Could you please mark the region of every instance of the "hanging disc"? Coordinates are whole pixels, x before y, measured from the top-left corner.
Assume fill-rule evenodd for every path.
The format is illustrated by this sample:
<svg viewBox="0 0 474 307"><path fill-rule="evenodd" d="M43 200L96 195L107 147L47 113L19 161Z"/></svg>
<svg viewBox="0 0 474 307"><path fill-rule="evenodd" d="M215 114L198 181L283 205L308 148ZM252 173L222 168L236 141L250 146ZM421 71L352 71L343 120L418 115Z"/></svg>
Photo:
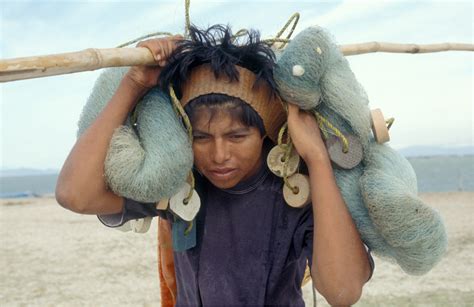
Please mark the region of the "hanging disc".
<svg viewBox="0 0 474 307"><path fill-rule="evenodd" d="M374 137L377 143L382 144L388 142L390 139L389 133L383 114L380 109L373 109L375 110L371 110L371 124Z"/></svg>
<svg viewBox="0 0 474 307"><path fill-rule="evenodd" d="M288 181L292 187L296 187L298 190L296 194L285 184L283 190L284 199L289 206L297 208L301 208L305 206L311 202L311 198L310 183L308 176L297 173L288 178Z"/></svg>
<svg viewBox="0 0 474 307"><path fill-rule="evenodd" d="M361 161L363 157L363 150L362 145L356 136L351 134L347 134L349 135L344 135L348 142L348 151L346 152L343 151L343 144L342 140L335 136L331 136L327 139L326 144L327 150L330 158L333 163L337 166L344 169L351 169L358 165Z"/></svg>
<svg viewBox="0 0 474 307"><path fill-rule="evenodd" d="M285 161L284 160L286 150L288 145L282 144L283 145L278 145L272 148L267 157L267 164L269 168L276 176L283 177L283 173ZM300 162L300 158L295 149L293 148L290 154L286 170L287 176L293 175L297 170Z"/></svg>
<svg viewBox="0 0 474 307"><path fill-rule="evenodd" d="M129 220L131 230L136 233L146 233L149 229L151 224L152 218L153 217L147 217L140 219Z"/></svg>
<svg viewBox="0 0 474 307"><path fill-rule="evenodd" d="M189 199L188 203L184 203L185 198L188 196L191 186L186 182L179 192L173 196L171 198L169 202L169 209L175 214L183 220L189 222L193 220L197 214L200 208L201 202L200 204L200 199L196 191L194 189L191 199Z"/></svg>
<svg viewBox="0 0 474 307"><path fill-rule="evenodd" d="M132 230L131 228L130 221L127 222L122 225L123 226L114 227L115 230L119 230L124 232L128 232Z"/></svg>
<svg viewBox="0 0 474 307"><path fill-rule="evenodd" d="M167 198L165 198L161 200L156 204L156 209L159 210L165 210L167 209L169 204L169 199Z"/></svg>

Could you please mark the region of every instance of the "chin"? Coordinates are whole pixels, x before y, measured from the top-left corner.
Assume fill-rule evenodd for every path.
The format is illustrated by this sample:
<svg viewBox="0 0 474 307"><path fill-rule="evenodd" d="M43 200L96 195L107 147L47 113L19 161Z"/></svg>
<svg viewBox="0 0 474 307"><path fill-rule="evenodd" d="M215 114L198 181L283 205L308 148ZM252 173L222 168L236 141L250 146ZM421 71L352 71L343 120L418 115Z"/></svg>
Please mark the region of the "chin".
<svg viewBox="0 0 474 307"><path fill-rule="evenodd" d="M234 180L218 181L213 180L209 178L207 179L216 187L220 189L229 189L233 187L238 184L238 181Z"/></svg>
<svg viewBox="0 0 474 307"><path fill-rule="evenodd" d="M228 189L233 187L237 185L240 181L242 179L238 172L225 178L219 178L211 173L204 172L204 176L216 187L220 189Z"/></svg>

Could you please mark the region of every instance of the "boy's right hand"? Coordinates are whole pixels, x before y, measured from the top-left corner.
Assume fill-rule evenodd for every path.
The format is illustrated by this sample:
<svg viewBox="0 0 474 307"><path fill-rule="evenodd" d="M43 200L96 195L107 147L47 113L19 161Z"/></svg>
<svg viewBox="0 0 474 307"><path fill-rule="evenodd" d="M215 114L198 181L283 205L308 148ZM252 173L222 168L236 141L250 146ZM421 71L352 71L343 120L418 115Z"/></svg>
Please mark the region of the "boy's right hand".
<svg viewBox="0 0 474 307"><path fill-rule="evenodd" d="M176 48L177 46L177 42L184 38L180 35L169 36L169 37L154 39L143 41L137 44L137 47L144 47L150 50L154 57L156 64L150 66L144 65L136 66L132 66L127 73L125 77L134 83L140 90L147 91L157 85L160 73L162 69L167 63L169 57Z"/></svg>

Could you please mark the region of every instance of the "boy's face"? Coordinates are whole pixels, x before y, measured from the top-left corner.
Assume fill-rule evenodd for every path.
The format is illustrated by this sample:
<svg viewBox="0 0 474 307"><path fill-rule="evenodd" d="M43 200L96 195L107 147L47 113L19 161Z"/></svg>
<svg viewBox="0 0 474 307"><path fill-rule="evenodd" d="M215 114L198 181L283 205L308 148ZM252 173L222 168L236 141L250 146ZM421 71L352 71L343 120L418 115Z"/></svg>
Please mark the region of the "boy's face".
<svg viewBox="0 0 474 307"><path fill-rule="evenodd" d="M247 179L256 173L260 167L263 141L258 128L246 126L238 120L233 119L231 115L224 109L218 109L211 120L211 112L206 108L197 109L192 123L194 140L193 141L194 163L198 170L215 186L221 189L226 189L231 188L243 180Z"/></svg>

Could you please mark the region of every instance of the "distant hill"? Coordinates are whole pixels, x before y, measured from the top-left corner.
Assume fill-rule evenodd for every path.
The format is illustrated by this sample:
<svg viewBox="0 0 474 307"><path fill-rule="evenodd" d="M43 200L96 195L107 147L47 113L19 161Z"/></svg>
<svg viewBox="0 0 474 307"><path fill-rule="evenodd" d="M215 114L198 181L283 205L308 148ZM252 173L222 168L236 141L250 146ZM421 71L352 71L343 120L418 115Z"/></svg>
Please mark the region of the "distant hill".
<svg viewBox="0 0 474 307"><path fill-rule="evenodd" d="M0 172L0 177L14 177L29 176L50 175L58 174L60 170L52 169L43 169L23 168L18 168L14 169L1 169Z"/></svg>
<svg viewBox="0 0 474 307"><path fill-rule="evenodd" d="M403 156L408 157L436 156L457 156L474 155L474 146L455 146L451 147L435 146L412 146L406 147L398 150Z"/></svg>

